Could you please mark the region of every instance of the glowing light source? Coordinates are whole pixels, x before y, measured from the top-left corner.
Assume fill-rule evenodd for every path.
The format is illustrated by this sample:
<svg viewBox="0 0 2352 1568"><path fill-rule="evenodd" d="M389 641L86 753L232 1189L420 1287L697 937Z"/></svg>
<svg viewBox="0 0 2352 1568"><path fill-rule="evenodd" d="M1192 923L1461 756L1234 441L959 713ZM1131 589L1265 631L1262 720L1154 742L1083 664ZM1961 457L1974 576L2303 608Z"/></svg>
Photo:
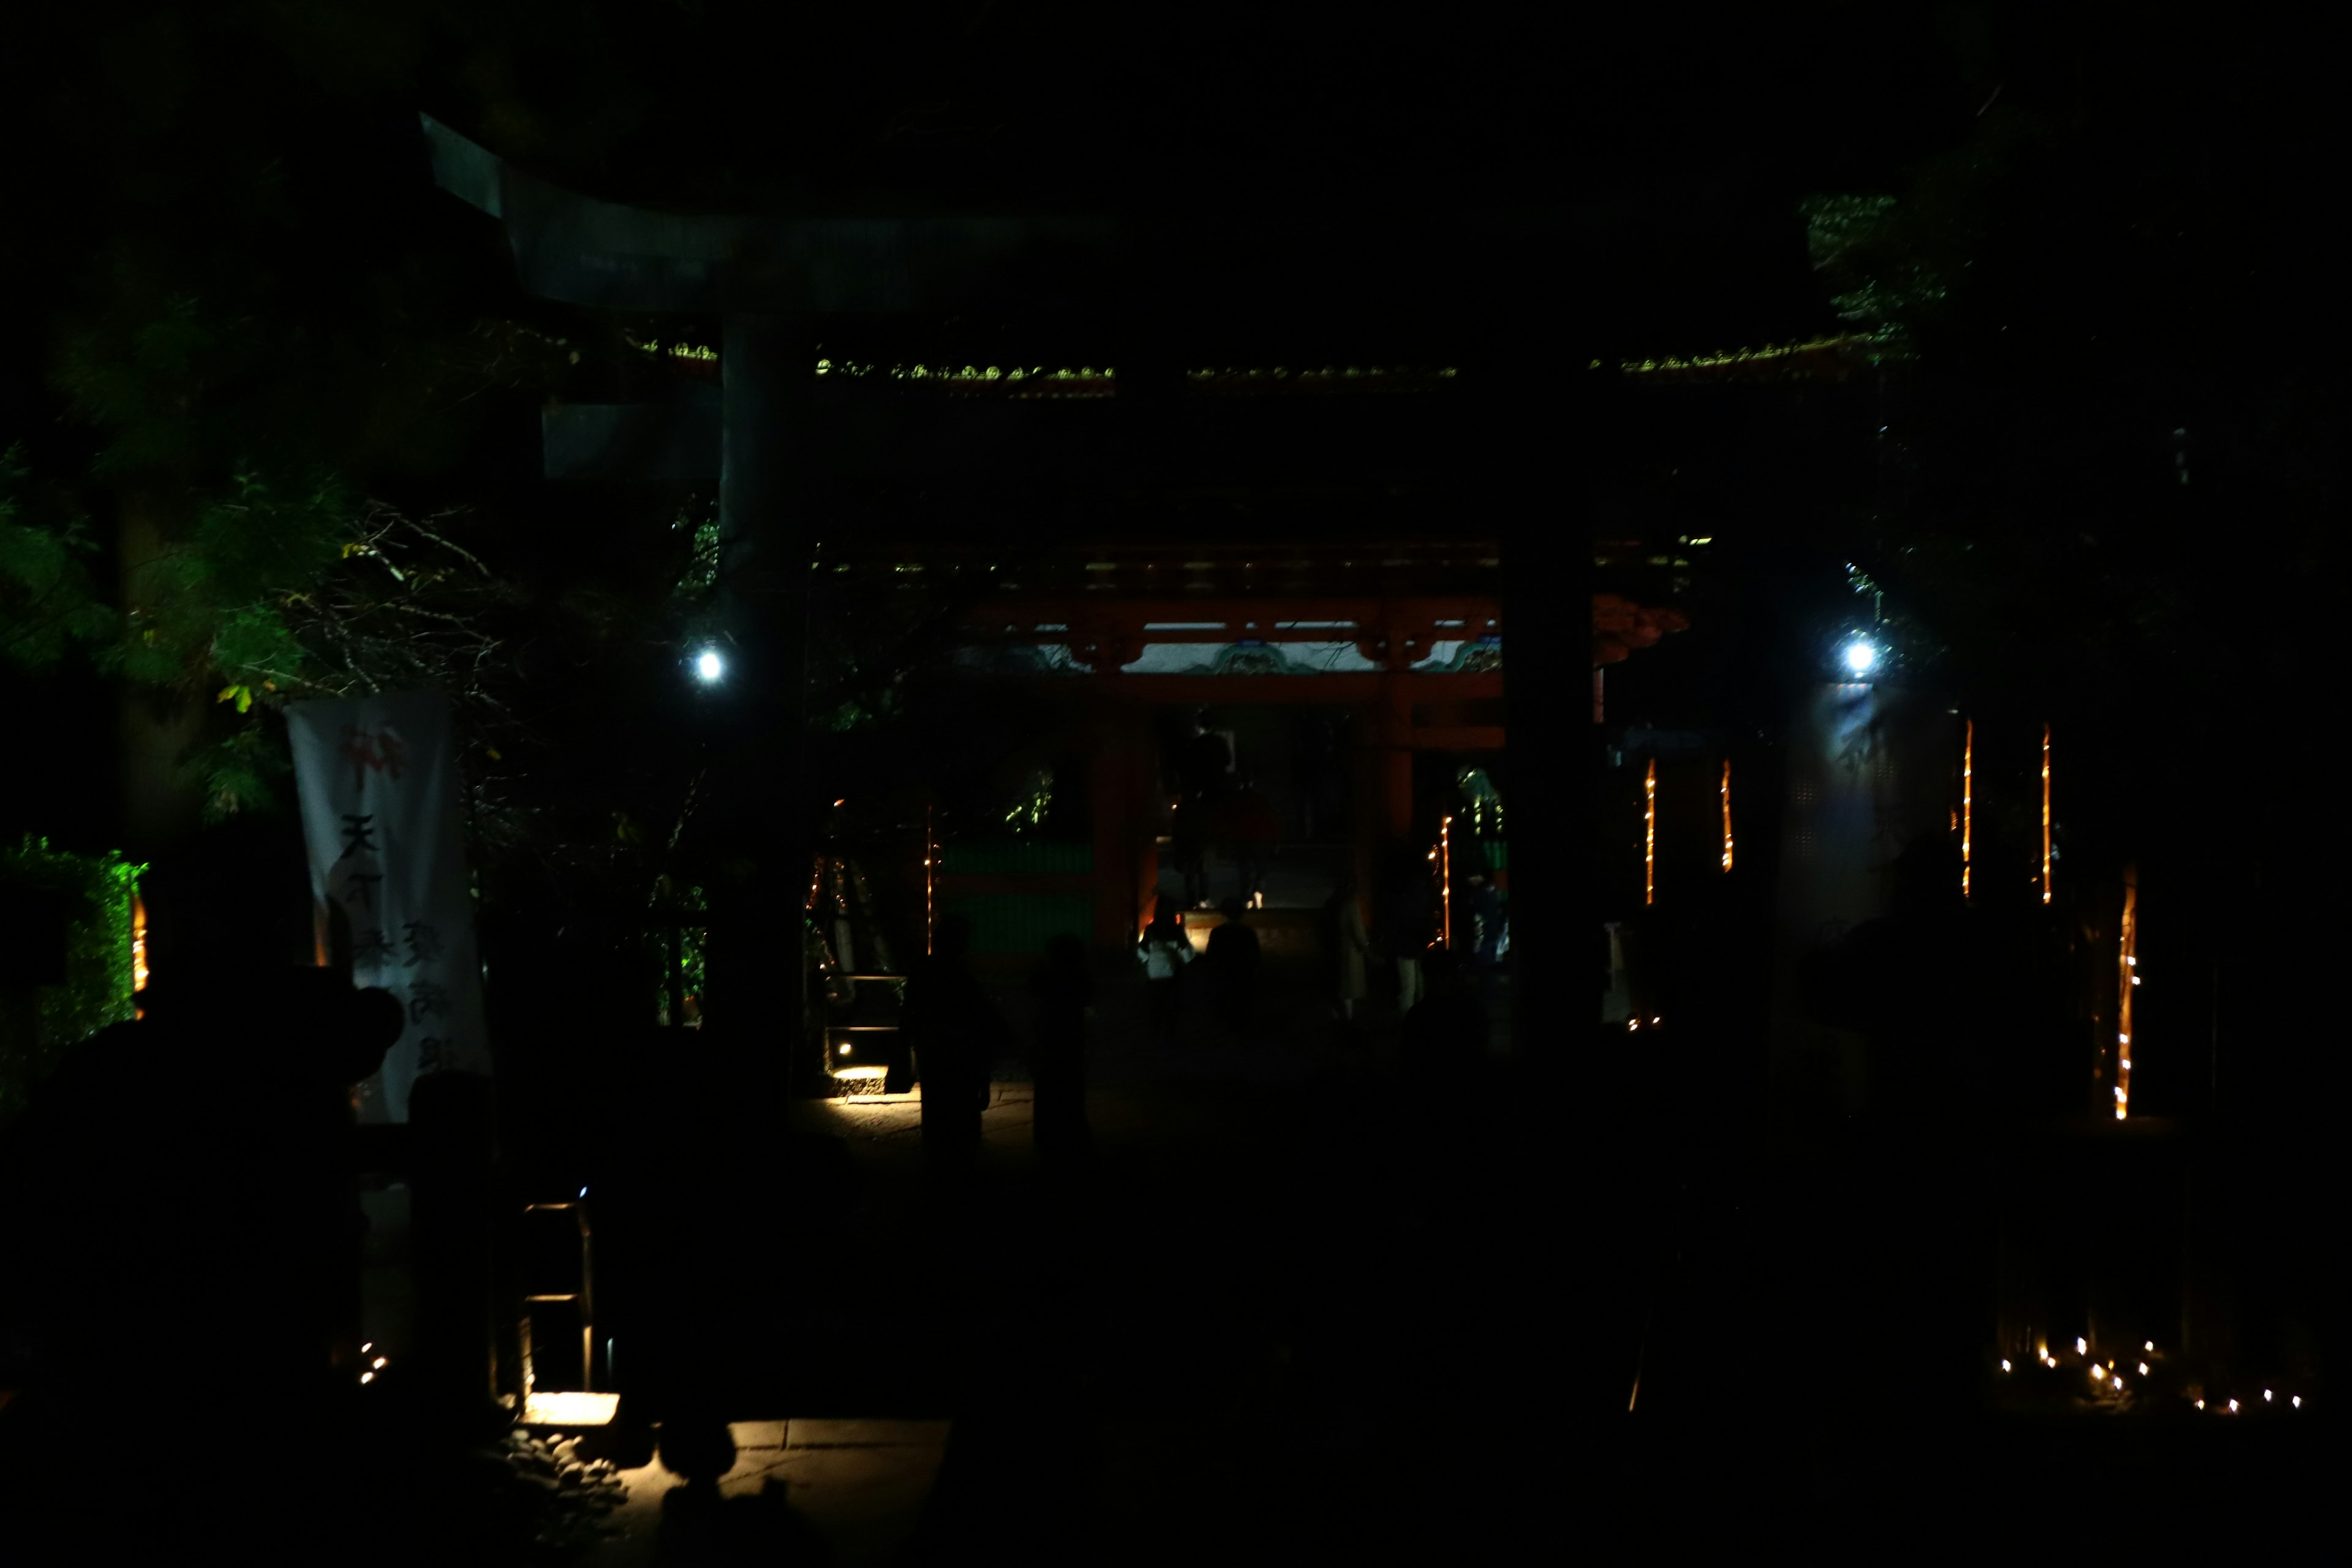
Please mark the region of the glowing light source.
<svg viewBox="0 0 2352 1568"><path fill-rule="evenodd" d="M1654 903L1654 841L1656 769L1655 759L1652 758L1648 763L1645 779L1645 907Z"/></svg>
<svg viewBox="0 0 2352 1568"><path fill-rule="evenodd" d="M1969 719L1965 724L1962 779L1961 835L1962 866L1962 891L1964 899L1969 896L1971 888L1973 720Z"/></svg>
<svg viewBox="0 0 2352 1568"><path fill-rule="evenodd" d="M2263 1396L2265 1402L2272 1402L2273 1398L2273 1392L2266 1388L2263 1392Z"/></svg>
<svg viewBox="0 0 2352 1568"><path fill-rule="evenodd" d="M2053 862L2051 795L2051 727L2045 722L2042 751L2042 900L2045 905L2052 901L2052 868Z"/></svg>
<svg viewBox="0 0 2352 1568"><path fill-rule="evenodd" d="M1878 656L1875 647L1864 641L1857 641L1845 647L1843 660L1849 669L1856 674L1867 673L1876 665Z"/></svg>
<svg viewBox="0 0 2352 1568"><path fill-rule="evenodd" d="M2237 1413L2239 1409L2239 1402L2232 1398L2228 1404L2228 1410L2231 1413Z"/></svg>
<svg viewBox="0 0 2352 1568"><path fill-rule="evenodd" d="M2152 1342L2144 1342L2144 1350L2152 1353L2154 1349Z"/></svg>
<svg viewBox="0 0 2352 1568"><path fill-rule="evenodd" d="M2120 1376L2116 1376L2112 1379L2112 1385L2115 1390L2119 1391L2124 1387L2123 1381Z"/></svg>
<svg viewBox="0 0 2352 1568"><path fill-rule="evenodd" d="M2137 867L2126 868L2123 907L2120 922L2118 984L2118 1047L2129 1047L2133 1022L2133 986L2137 980L2131 972L2136 967L2137 921ZM2116 1120L2124 1120L2127 1113L2131 1065L2127 1051L2119 1051L2115 1097Z"/></svg>
<svg viewBox="0 0 2352 1568"><path fill-rule="evenodd" d="M379 1356L372 1360L372 1367L376 1370L382 1370L387 1363L386 1358Z"/></svg>
<svg viewBox="0 0 2352 1568"><path fill-rule="evenodd" d="M2087 1353L2087 1349L2086 1340L2079 1336L2075 1342L2075 1348L2078 1353Z"/></svg>
<svg viewBox="0 0 2352 1568"><path fill-rule="evenodd" d="M149 983L150 973L147 959L147 913L142 899L134 894L131 900L132 962L134 992L145 990Z"/></svg>
<svg viewBox="0 0 2352 1568"><path fill-rule="evenodd" d="M1723 845L1721 861L1722 869L1727 873L1733 867L1734 845L1729 793L1731 764L1727 758L1723 762L1720 787Z"/></svg>
<svg viewBox="0 0 2352 1568"><path fill-rule="evenodd" d="M1450 831L1453 816L1444 816L1441 823L1440 866L1442 909L1442 938L1444 946L1450 951L1453 946L1450 869Z"/></svg>
<svg viewBox="0 0 2352 1568"><path fill-rule="evenodd" d="M2143 1362L2138 1364L2138 1373L2142 1375L2147 1375L2149 1372L2149 1367L2147 1363Z"/></svg>
<svg viewBox="0 0 2352 1568"><path fill-rule="evenodd" d="M2000 1367L2002 1373L2007 1373L2012 1369L2010 1360L2004 1359L2000 1362Z"/></svg>
<svg viewBox="0 0 2352 1568"><path fill-rule="evenodd" d="M362 1373L359 1380L362 1384L371 1383L374 1378L375 1374L373 1371L369 1371Z"/></svg>
<svg viewBox="0 0 2352 1568"><path fill-rule="evenodd" d="M579 1391L531 1392L525 1395L523 1422L527 1425L551 1425L567 1427L609 1425L617 1410L618 1394Z"/></svg>
<svg viewBox="0 0 2352 1568"><path fill-rule="evenodd" d="M2301 1401L2299 1396L2292 1396L2290 1402L2292 1406L2299 1409Z"/></svg>

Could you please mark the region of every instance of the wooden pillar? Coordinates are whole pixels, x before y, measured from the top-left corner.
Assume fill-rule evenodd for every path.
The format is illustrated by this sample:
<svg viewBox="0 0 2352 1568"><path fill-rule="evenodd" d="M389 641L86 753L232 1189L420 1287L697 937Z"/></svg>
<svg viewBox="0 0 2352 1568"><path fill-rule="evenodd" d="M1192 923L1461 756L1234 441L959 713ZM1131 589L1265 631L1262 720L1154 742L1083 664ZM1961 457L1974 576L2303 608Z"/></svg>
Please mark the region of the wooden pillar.
<svg viewBox="0 0 2352 1568"><path fill-rule="evenodd" d="M1625 1059L1602 1037L1599 1022L1605 950L1593 883L1591 813L1600 762L1587 681L1570 672L1589 665L1589 639L1577 634L1590 605L1591 560L1579 476L1619 447L1597 424L1606 410L1564 365L1585 363L1585 353L1519 351L1489 367L1484 474L1493 488L1488 510L1501 536L1501 627L1507 730L1516 793L1511 805L1513 1103L1523 1122L1525 1153L1512 1189L1512 1227L1530 1235L1577 1215L1577 1287L1565 1298L1539 1283L1545 1265L1530 1258L1500 1258L1476 1287L1488 1300L1545 1304L1514 1309L1487 1329L1530 1351L1496 1403L1536 1401L1562 1417L1550 1449L1530 1446L1528 1484L1580 1447L1622 1432L1641 1354L1646 1281L1639 1262L1654 1232L1629 1202L1636 1150L1627 1139ZM1608 1503L1597 1489L1584 1505L1605 1512Z"/></svg>
<svg viewBox="0 0 2352 1568"><path fill-rule="evenodd" d="M1360 893L1374 910L1390 846L1388 826L1386 755L1383 746L1385 721L1383 710L1374 705L1360 711L1355 728L1356 742L1348 758L1352 799L1350 805Z"/></svg>
<svg viewBox="0 0 2352 1568"><path fill-rule="evenodd" d="M1139 891L1135 883L1134 833L1135 761L1116 704L1099 697L1088 721L1093 744L1088 768L1095 892L1092 944L1106 952L1133 944L1133 913Z"/></svg>
<svg viewBox="0 0 2352 1568"><path fill-rule="evenodd" d="M807 428L814 378L813 328L801 317L736 314L724 322L718 624L728 670L717 684L691 694L706 713L706 740L720 815L740 855L760 869L756 879L720 879L712 886L706 1015L709 1026L757 1048L803 1049L808 966L796 961L773 973L772 901L781 895L795 909L805 888L817 841L818 818L806 773L805 647L812 520L819 512L816 464ZM788 933L788 951L797 951L797 931Z"/></svg>
<svg viewBox="0 0 2352 1568"><path fill-rule="evenodd" d="M1091 693L1084 720L1092 752L1088 765L1095 889L1092 943L1099 952L1128 951L1136 940L1135 921L1150 888L1139 882L1138 837L1150 848L1149 817L1142 806L1150 768L1139 718L1108 680L1140 655L1141 628L1108 613L1081 629L1075 653L1106 685Z"/></svg>

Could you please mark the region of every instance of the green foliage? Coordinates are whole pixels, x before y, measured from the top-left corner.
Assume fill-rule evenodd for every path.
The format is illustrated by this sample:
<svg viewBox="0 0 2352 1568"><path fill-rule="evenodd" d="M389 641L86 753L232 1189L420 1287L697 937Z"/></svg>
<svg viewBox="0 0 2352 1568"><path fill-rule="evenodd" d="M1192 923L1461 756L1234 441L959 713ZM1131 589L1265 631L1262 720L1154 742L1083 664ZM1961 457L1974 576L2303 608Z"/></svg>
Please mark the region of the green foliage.
<svg viewBox="0 0 2352 1568"><path fill-rule="evenodd" d="M0 1028L0 1123L20 1113L31 1091L73 1045L135 1014L132 958L132 907L143 866L126 863L118 853L86 857L51 848L47 840L28 837L16 848L0 847L0 889L61 899L68 909L66 984L37 988L37 1025L30 1039Z"/></svg>
<svg viewBox="0 0 2352 1568"><path fill-rule="evenodd" d="M1005 824L1015 836L1042 827L1051 806L1055 776L1050 768L1037 768L1027 773L1019 787L1019 792L1004 814Z"/></svg>
<svg viewBox="0 0 2352 1568"><path fill-rule="evenodd" d="M275 811L284 805L278 785L292 769L283 736L274 728L256 721L237 729L222 739L197 747L181 764L180 783L202 792L206 821L219 822L244 810Z"/></svg>
<svg viewBox="0 0 2352 1568"><path fill-rule="evenodd" d="M1920 253L1908 212L1894 196L1840 195L1811 197L1800 205L1807 225L1808 248L1814 269L1825 275L1833 289L1831 300L1843 320L1870 326L1885 338L1893 353L1909 355L1909 332L1924 309L1948 297L1948 289L1934 264Z"/></svg>
<svg viewBox="0 0 2352 1568"><path fill-rule="evenodd" d="M1823 195L1801 202L1811 264L1832 289L1831 301L1842 318L1874 330L1880 363L1915 361L1938 336L1979 326L1971 318L2009 279L1994 277L2011 258L2047 249L2054 232L2032 233L2035 224L2053 226L2063 219L2021 196L2057 152L2061 138L2047 120L2022 110L2002 108L1981 118L1962 143L1912 168L1905 195ZM2046 275L2036 279L2057 300L2073 283Z"/></svg>
<svg viewBox="0 0 2352 1568"><path fill-rule="evenodd" d="M719 523L715 514L697 520L684 513L672 523L673 531L690 539L690 557L676 585L675 595L682 602L698 603L709 595L718 582L721 560L721 542Z"/></svg>
<svg viewBox="0 0 2352 1568"><path fill-rule="evenodd" d="M15 493L27 476L20 445L0 453L0 663L36 672L52 668L76 646L93 647L114 639L120 617L98 591L89 563L98 548L85 518L75 516L60 521L21 521L23 510Z"/></svg>

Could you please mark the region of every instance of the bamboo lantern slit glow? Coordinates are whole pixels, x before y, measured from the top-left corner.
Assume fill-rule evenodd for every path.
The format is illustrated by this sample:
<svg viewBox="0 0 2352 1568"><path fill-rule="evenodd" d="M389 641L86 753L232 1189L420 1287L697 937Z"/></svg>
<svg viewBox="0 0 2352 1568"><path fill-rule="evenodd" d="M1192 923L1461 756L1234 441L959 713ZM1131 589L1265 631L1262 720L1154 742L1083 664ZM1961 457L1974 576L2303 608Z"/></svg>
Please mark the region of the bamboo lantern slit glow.
<svg viewBox="0 0 2352 1568"><path fill-rule="evenodd" d="M1964 899L1970 896L1971 883L1973 734L1973 719L1965 723L1961 815L1962 891Z"/></svg>
<svg viewBox="0 0 2352 1568"><path fill-rule="evenodd" d="M1442 910L1442 939L1444 947L1450 951L1453 947L1450 867L1450 828L1453 816L1449 815L1443 818L1441 824L1440 860Z"/></svg>
<svg viewBox="0 0 2352 1568"><path fill-rule="evenodd" d="M926 900L926 955L929 955L935 951L935 867L937 857L933 808L927 805L924 858Z"/></svg>
<svg viewBox="0 0 2352 1568"><path fill-rule="evenodd" d="M1731 764L1727 757L1723 763L1720 786L1723 845L1721 864L1724 871L1728 872L1733 867L1734 845L1729 792Z"/></svg>
<svg viewBox="0 0 2352 1568"><path fill-rule="evenodd" d="M2126 871L2119 941L2117 1036L2117 1063L2114 1111L2116 1121L2126 1119L2132 1061L2133 1002L2136 975L2137 910L2136 871Z"/></svg>
<svg viewBox="0 0 2352 1568"><path fill-rule="evenodd" d="M1645 908L1654 903L1654 857L1656 766L1654 757L1648 763L1645 778Z"/></svg>
<svg viewBox="0 0 2352 1568"><path fill-rule="evenodd" d="M2052 816L2051 726L2045 722L2042 751L2042 902L2049 904L2053 897L2052 876L2053 858Z"/></svg>

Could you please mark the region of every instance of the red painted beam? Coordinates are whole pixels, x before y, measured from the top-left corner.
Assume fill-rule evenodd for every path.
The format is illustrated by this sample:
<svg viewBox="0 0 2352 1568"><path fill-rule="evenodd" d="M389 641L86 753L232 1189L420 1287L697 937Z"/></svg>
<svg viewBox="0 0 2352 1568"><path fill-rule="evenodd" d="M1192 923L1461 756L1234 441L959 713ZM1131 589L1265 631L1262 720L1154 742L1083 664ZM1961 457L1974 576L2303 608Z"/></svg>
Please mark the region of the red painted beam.
<svg viewBox="0 0 2352 1568"><path fill-rule="evenodd" d="M1341 705L1380 702L1383 696L1383 673L1363 671L1315 675L1286 676L1152 675L1102 674L1060 677L1105 695L1139 702L1186 705L1311 703ZM1503 673L1491 670L1449 675L1409 675L1399 677L1414 700L1473 700L1503 697Z"/></svg>
<svg viewBox="0 0 2352 1568"><path fill-rule="evenodd" d="M1501 726L1423 726L1409 731L1411 746L1416 750L1475 752L1506 750L1505 729Z"/></svg>

